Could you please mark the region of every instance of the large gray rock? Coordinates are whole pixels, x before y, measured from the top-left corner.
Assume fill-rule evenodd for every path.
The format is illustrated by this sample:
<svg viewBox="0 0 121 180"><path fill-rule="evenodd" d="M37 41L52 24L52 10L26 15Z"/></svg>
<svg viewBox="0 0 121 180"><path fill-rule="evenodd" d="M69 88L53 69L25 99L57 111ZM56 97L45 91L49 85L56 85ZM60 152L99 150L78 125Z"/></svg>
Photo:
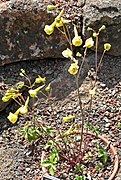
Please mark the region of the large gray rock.
<svg viewBox="0 0 121 180"><path fill-rule="evenodd" d="M104 24L107 27L106 30L100 33L100 50L102 50L103 43L108 42L113 46L109 52L109 54L116 56L121 56L121 0L86 0L86 3L84 7L83 8L83 35L84 33L86 37L89 37L90 33L86 30L88 26L93 28L97 30Z"/></svg>
<svg viewBox="0 0 121 180"><path fill-rule="evenodd" d="M53 12L47 12L47 4L45 1L41 0L12 0L4 3L5 2L0 2L0 65L2 65L13 62L27 60L39 59L48 58L58 58L62 57L61 53L65 48L67 42L64 36L56 30L52 36L49 36L45 34L44 29L45 24L50 24L53 22L55 15Z"/></svg>

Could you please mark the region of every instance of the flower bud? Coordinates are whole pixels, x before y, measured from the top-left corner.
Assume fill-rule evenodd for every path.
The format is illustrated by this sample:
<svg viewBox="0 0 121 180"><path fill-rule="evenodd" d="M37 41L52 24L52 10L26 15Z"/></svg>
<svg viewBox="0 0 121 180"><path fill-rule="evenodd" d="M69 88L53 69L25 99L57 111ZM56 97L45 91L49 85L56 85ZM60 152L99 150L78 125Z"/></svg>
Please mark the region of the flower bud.
<svg viewBox="0 0 121 180"><path fill-rule="evenodd" d="M95 32L93 33L93 37L95 37L95 38L100 34Z"/></svg>
<svg viewBox="0 0 121 180"><path fill-rule="evenodd" d="M79 52L77 52L76 55L77 57L81 57L83 55Z"/></svg>
<svg viewBox="0 0 121 180"><path fill-rule="evenodd" d="M109 51L111 47L111 44L107 43L104 44L104 49L105 51Z"/></svg>
<svg viewBox="0 0 121 180"><path fill-rule="evenodd" d="M99 30L99 32L105 29L107 27L104 25L103 24Z"/></svg>
<svg viewBox="0 0 121 180"><path fill-rule="evenodd" d="M45 90L48 92L49 92L51 88L50 83L49 83Z"/></svg>

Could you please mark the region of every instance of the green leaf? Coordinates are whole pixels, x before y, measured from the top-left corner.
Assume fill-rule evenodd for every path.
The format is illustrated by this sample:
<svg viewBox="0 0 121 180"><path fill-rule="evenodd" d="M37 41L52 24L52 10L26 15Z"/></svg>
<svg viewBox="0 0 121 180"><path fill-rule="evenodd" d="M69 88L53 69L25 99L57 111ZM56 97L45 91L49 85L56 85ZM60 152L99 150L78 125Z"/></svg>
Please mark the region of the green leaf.
<svg viewBox="0 0 121 180"><path fill-rule="evenodd" d="M49 173L53 176L55 171L54 170L51 166L49 169Z"/></svg>
<svg viewBox="0 0 121 180"><path fill-rule="evenodd" d="M41 165L45 167L48 167L52 165L52 163L48 160L43 161L41 164Z"/></svg>
<svg viewBox="0 0 121 180"><path fill-rule="evenodd" d="M103 163L106 163L108 159L108 156L107 152L104 152L103 155Z"/></svg>

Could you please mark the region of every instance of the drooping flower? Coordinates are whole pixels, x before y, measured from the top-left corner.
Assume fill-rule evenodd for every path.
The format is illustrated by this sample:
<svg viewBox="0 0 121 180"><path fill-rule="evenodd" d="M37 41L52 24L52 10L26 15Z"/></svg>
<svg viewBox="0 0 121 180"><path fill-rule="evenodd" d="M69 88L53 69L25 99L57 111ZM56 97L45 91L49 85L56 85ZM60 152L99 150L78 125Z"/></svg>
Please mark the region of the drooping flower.
<svg viewBox="0 0 121 180"><path fill-rule="evenodd" d="M48 92L49 92L51 88L51 84L49 83L45 90Z"/></svg>
<svg viewBox="0 0 121 180"><path fill-rule="evenodd" d="M35 79L35 83L42 83L40 82L44 83L46 81L46 77L43 78L38 75L38 78Z"/></svg>
<svg viewBox="0 0 121 180"><path fill-rule="evenodd" d="M29 96L28 96L24 106L21 106L20 111L21 114L27 114L28 112L28 106L29 100Z"/></svg>
<svg viewBox="0 0 121 180"><path fill-rule="evenodd" d="M14 124L14 122L15 124L18 118L18 115L15 114L10 112L8 117L7 117L10 122Z"/></svg>
<svg viewBox="0 0 121 180"><path fill-rule="evenodd" d="M73 75L76 75L78 72L79 67L77 63L72 63L68 70L69 73Z"/></svg>
<svg viewBox="0 0 121 180"><path fill-rule="evenodd" d="M65 58L69 58L73 55L72 51L68 48L62 52L62 54Z"/></svg>
<svg viewBox="0 0 121 180"><path fill-rule="evenodd" d="M10 96L6 96L6 95L2 97L2 101L4 102L8 102L11 98L11 94Z"/></svg>
<svg viewBox="0 0 121 180"><path fill-rule="evenodd" d="M30 89L29 92L30 96L32 97L36 97L38 92L46 85L43 85L39 87L33 90L34 89Z"/></svg>
<svg viewBox="0 0 121 180"><path fill-rule="evenodd" d="M84 47L89 48L93 47L94 46L94 42L91 36L90 38L88 38L85 42L85 43Z"/></svg>
<svg viewBox="0 0 121 180"><path fill-rule="evenodd" d="M12 113L10 112L8 117L7 117L9 121L13 124L17 122L15 121L17 121L20 110L21 106L15 113Z"/></svg>
<svg viewBox="0 0 121 180"><path fill-rule="evenodd" d="M44 30L47 35L51 35L54 31L54 26L50 25L45 25L45 26Z"/></svg>
<svg viewBox="0 0 121 180"><path fill-rule="evenodd" d="M71 20L68 20L61 17L60 21L58 22L56 22L56 27L60 27L64 25L65 24L67 24L71 22Z"/></svg>
<svg viewBox="0 0 121 180"><path fill-rule="evenodd" d="M107 43L104 44L104 49L105 51L109 51L111 47L111 44Z"/></svg>
<svg viewBox="0 0 121 180"><path fill-rule="evenodd" d="M75 36L72 40L72 44L75 46L81 46L82 44L82 40L80 36Z"/></svg>
<svg viewBox="0 0 121 180"><path fill-rule="evenodd" d="M74 26L74 32L75 36L72 40L72 44L75 46L81 46L82 45L82 41L81 36L78 35L78 32L76 26Z"/></svg>

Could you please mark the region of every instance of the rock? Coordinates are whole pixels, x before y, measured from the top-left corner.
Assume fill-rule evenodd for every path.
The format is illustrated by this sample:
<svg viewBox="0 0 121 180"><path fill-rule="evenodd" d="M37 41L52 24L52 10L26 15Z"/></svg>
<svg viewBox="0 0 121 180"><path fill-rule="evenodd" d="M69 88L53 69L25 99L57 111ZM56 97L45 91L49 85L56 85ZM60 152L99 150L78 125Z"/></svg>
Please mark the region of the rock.
<svg viewBox="0 0 121 180"><path fill-rule="evenodd" d="M86 0L85 6L83 8L83 34L87 37L91 36L90 35L90 34L87 30L87 27L91 27L96 30L98 30L103 24L106 25L106 29L102 32L100 34L100 44L101 44L99 49L102 51L103 49L103 45L105 42L109 42L112 46L110 51L108 53L115 56L121 56L121 49L120 51L121 44L121 40L120 42L121 36L121 0ZM92 32L91 34L92 35Z"/></svg>
<svg viewBox="0 0 121 180"><path fill-rule="evenodd" d="M42 0L11 0L13 1L0 2L0 25L1 29L0 32L0 65L2 65L18 61L31 60L50 58L58 58L62 57L62 52L68 44L66 39L65 36L56 29L55 30L52 36L49 36L45 34L44 29L45 25L50 24L52 23L56 15L54 12L47 11L47 4L49 4Z"/></svg>

